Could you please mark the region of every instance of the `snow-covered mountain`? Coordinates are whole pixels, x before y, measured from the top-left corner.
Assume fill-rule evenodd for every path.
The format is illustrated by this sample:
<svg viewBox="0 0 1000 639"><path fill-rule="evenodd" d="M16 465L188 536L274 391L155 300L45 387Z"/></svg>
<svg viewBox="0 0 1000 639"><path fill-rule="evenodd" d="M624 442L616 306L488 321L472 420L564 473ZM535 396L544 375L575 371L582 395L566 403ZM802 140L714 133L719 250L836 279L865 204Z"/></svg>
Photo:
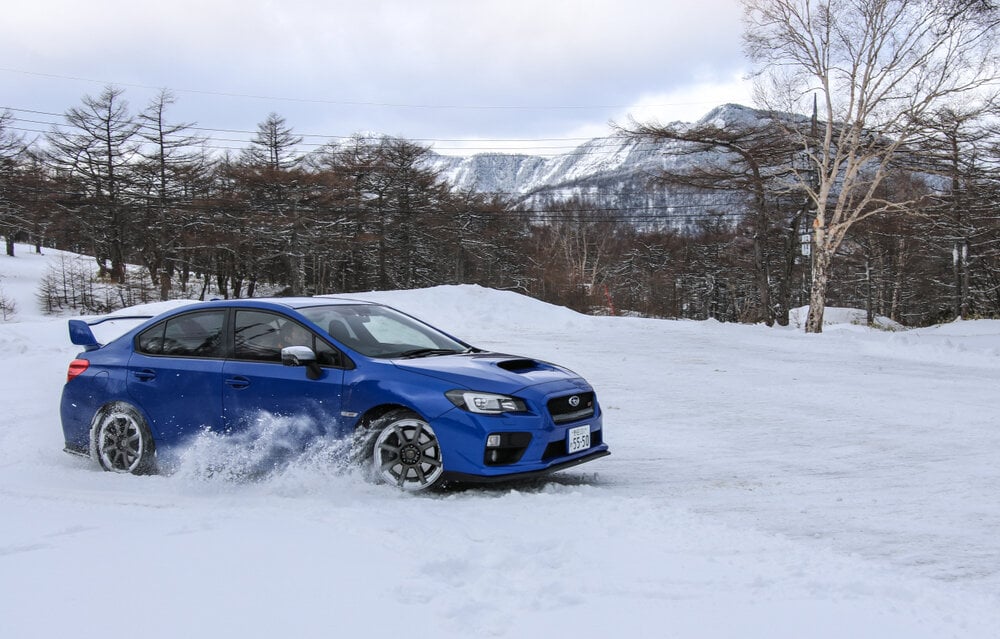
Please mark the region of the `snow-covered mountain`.
<svg viewBox="0 0 1000 639"><path fill-rule="evenodd" d="M670 142L657 143L619 135L592 139L567 153L551 157L544 157L519 154L487 153L464 157L433 155L430 164L451 184L460 189L509 195L532 210L546 211L554 204L578 197L599 207L642 219L681 220L701 216L715 210L732 211L733 206L742 211L742 204L736 195L688 191L657 184L655 178L666 169L676 170L712 158L678 155L678 143ZM712 123L721 128L749 125L766 117L761 112L740 105L726 104L712 110L696 124Z"/></svg>

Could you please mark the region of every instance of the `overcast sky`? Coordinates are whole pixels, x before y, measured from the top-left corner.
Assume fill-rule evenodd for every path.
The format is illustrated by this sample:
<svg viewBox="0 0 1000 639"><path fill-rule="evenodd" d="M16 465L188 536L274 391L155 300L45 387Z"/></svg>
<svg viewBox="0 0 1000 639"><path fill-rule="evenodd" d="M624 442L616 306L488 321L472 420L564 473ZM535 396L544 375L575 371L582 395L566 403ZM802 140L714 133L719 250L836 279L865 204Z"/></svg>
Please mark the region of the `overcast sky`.
<svg viewBox="0 0 1000 639"><path fill-rule="evenodd" d="M625 123L630 114L641 120L692 121L723 102L750 103L741 38L741 11L738 0L168 0L19 0L5 4L0 25L0 107L15 109L19 128L42 129L57 117L29 112L63 113L86 95L98 95L106 83L120 86L133 110L143 109L160 87L171 89L178 99L167 116L213 129L253 130L272 110L285 118L297 133L340 137L362 132L394 135L432 145L438 152L467 154L502 147L498 140L523 140L528 151L554 153L576 145L580 139L609 134L609 121ZM248 134L215 132L219 144L240 147ZM309 137L305 142L319 144L326 139Z"/></svg>

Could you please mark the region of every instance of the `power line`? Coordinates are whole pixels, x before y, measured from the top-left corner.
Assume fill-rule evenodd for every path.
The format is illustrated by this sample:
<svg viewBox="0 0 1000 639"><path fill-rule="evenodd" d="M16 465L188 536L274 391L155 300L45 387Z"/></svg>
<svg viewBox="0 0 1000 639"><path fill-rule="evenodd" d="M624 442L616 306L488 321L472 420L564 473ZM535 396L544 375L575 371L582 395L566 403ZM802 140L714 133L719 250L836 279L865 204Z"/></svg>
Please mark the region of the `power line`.
<svg viewBox="0 0 1000 639"><path fill-rule="evenodd" d="M305 98L294 96L275 96L235 93L195 89L167 89L176 92L208 95L307 103L372 107L455 110L565 110L616 109L625 108L634 105L537 105L413 104L358 100L334 100ZM544 156L561 155L560 151L575 149L578 145L543 145L542 142L586 142L595 138L571 137L535 138L407 138L414 142L432 144L438 151L467 152L493 152ZM0 67L0 72L4 72L53 79L76 81L123 87L131 87L152 90L163 90L163 87L135 83L119 82L67 75ZM301 137L329 140L348 140L355 136L306 133L295 133ZM190 126L191 130L213 132L247 134L251 135L257 132L237 129L224 129L196 126ZM696 104L708 104L703 102L677 102L647 105L651 107L686 106ZM38 110L1 107L12 110L59 117L63 114ZM503 145L527 144L525 148L504 148ZM458 143L462 146L441 146L442 143ZM301 146L309 146L309 142Z"/></svg>
<svg viewBox="0 0 1000 639"><path fill-rule="evenodd" d="M596 139L584 137L552 137L530 138L407 138L413 141L440 142L490 142L507 143L522 142L577 141L584 142ZM241 129L215 128L190 125L183 128L200 131L228 133L241 133L251 135L255 135L259 132ZM6 106L0 105L0 110L14 111L39 115L46 115L56 117L62 117L66 114ZM346 140L353 139L354 135L346 135L303 133L295 132L296 136ZM26 121L59 126L59 122L22 120Z"/></svg>
<svg viewBox="0 0 1000 639"><path fill-rule="evenodd" d="M578 151L574 153L556 153L560 157L582 156L599 153L603 149L620 147L630 142L627 138L605 137L603 138L521 138L517 139L489 138L407 138L408 141L430 143L436 150L461 151L483 151L506 155L533 155L527 151ZM541 142L548 141L584 141L590 144L562 145L533 145L520 149L497 149L495 145L485 147L464 145L460 146L437 146L437 142L460 142L477 143L494 142L499 144L510 143ZM297 147L320 148L332 142L353 140L356 136L325 134L303 134L295 133L296 136L327 139L327 142L300 142ZM184 129L213 133L239 133L256 136L257 131L193 126L188 126ZM64 123L18 117L14 116L11 121L45 125L55 127L64 126ZM4 106L0 106L0 109L19 112L60 117L62 114ZM212 140L250 144L253 139L233 138L221 138L212 136ZM662 143L646 140L639 140L634 146L660 147ZM44 134L49 131L22 128L17 130ZM149 125L140 125L141 128L149 130L154 129ZM232 149L232 147L217 147L221 149ZM579 150L585 146L588 150Z"/></svg>
<svg viewBox="0 0 1000 639"><path fill-rule="evenodd" d="M475 138L406 138L412 141L423 142L484 142L509 143L532 142L586 142L602 138L574 137L507 138L487 138L477 137ZM200 131L227 133L239 133L251 135L256 135L258 131L247 130L243 129L217 128L190 125L183 128ZM56 117L62 117L66 114L0 105L0 110L4 110ZM295 132L295 135L302 137L347 140L354 139L354 135L303 133ZM62 125L58 122L22 120L55 126Z"/></svg>
<svg viewBox="0 0 1000 639"><path fill-rule="evenodd" d="M598 211L619 212L634 210L669 210L690 208L711 209L720 206L745 206L745 203L721 203L705 204L697 203L692 204L650 205L626 208L619 207L607 208L600 208L588 207L587 212ZM497 195L515 199L527 199L540 193L501 191L496 190L484 192L493 195ZM204 148L222 151L242 151L246 148L203 143L195 146L199 148ZM47 131L20 127L8 127L12 130L42 134L48 133ZM250 144L249 140L222 138L209 138L213 141L225 141ZM56 125L57 123L38 121L20 118L12 118L17 121ZM589 155L590 151L572 154L561 154L558 158ZM553 212L545 209L526 211L530 213L541 214ZM562 188L573 188L571 187L553 187L540 192L544 194ZM324 145L312 143L305 146L319 147ZM562 213L566 209L558 209L555 213ZM16 109L22 112L30 112L26 109ZM34 112L45 114L45 112Z"/></svg>
<svg viewBox="0 0 1000 639"><path fill-rule="evenodd" d="M493 147L458 146L451 147L432 145L432 150L439 151L468 151L475 155L491 154L496 155L523 155L548 159L574 157L584 157L590 155L599 155L604 148L619 146L611 143L606 144L596 143L591 150L579 150L580 146L532 146L521 149L512 149L504 150ZM247 139L208 137L209 141L232 142L250 145L254 141ZM246 146L237 147L206 144L198 144L197 147L220 150L244 150ZM316 150L330 143L302 142L295 146ZM45 130L21 127L8 127L12 130L42 134L47 134L51 130ZM576 151L571 153L565 152L549 156L539 153L531 153L540 150L556 151L563 150ZM14 120L59 126L59 123L50 123L14 118ZM341 137L340 140L350 140L354 137ZM408 141L415 142L409 138Z"/></svg>
<svg viewBox="0 0 1000 639"><path fill-rule="evenodd" d="M105 80L0 67L0 72L4 72L52 79L67 80L105 85L153 90L168 90L172 92L227 97L326 105L431 110L500 110L523 111L568 110L602 110L627 108L635 105L627 104L558 105L525 105L511 104L503 105L398 103L361 100L340 100L251 94L184 88L171 88L134 83L120 82ZM679 102L647 105L651 107L686 106L706 103L698 102Z"/></svg>

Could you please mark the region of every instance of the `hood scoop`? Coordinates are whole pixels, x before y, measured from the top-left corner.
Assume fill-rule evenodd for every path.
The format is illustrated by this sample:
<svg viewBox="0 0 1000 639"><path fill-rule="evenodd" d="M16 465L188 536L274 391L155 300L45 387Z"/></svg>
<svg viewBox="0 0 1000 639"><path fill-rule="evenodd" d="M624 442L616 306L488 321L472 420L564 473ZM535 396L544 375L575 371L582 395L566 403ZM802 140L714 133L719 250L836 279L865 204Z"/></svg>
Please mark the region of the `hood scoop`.
<svg viewBox="0 0 1000 639"><path fill-rule="evenodd" d="M501 361L497 363L498 367L513 373L523 373L544 368L541 363L532 359L519 358Z"/></svg>

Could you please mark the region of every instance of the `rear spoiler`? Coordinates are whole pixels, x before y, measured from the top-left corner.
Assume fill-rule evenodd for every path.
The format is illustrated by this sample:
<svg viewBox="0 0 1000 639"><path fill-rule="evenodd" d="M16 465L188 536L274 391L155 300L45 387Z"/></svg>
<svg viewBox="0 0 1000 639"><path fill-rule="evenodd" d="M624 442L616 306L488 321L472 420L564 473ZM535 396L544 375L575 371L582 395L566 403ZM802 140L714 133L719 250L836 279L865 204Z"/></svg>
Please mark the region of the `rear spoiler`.
<svg viewBox="0 0 1000 639"><path fill-rule="evenodd" d="M85 351L94 351L104 346L98 341L90 327L110 321L125 320L145 320L150 319L154 315L139 315L123 316L109 316L101 319L88 321L74 319L68 321L70 339L73 344L84 347Z"/></svg>

